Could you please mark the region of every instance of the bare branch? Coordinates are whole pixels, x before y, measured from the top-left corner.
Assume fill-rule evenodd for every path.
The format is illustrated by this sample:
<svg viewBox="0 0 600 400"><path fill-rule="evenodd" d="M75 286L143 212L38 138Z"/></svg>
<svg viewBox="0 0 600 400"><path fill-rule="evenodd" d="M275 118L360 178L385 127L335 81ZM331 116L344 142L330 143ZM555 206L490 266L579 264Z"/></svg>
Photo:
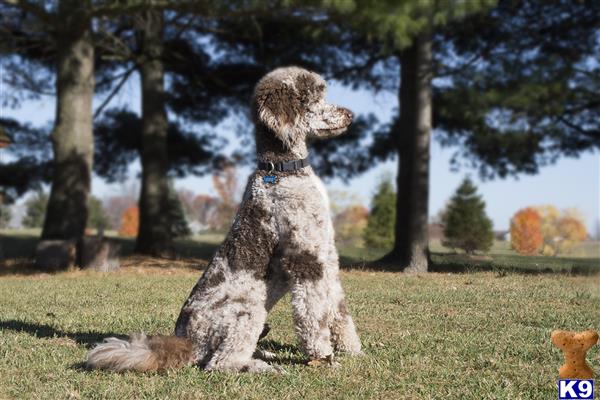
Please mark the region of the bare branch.
<svg viewBox="0 0 600 400"><path fill-rule="evenodd" d="M135 70L135 66L127 70L125 74L123 74L121 80L113 90L107 97L94 113L93 118L97 118L102 112L103 110L120 90L125 83L134 71Z"/></svg>

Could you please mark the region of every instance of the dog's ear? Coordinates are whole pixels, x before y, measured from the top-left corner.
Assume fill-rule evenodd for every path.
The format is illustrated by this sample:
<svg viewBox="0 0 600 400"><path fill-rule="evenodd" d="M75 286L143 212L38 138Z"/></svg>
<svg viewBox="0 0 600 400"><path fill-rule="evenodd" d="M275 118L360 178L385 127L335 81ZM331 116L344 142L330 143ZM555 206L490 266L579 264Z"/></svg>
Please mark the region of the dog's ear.
<svg viewBox="0 0 600 400"><path fill-rule="evenodd" d="M257 86L254 96L256 118L289 148L292 148L301 138L302 132L299 121L301 117L302 110L302 106L298 96L297 91L293 82L280 81L272 81L262 82Z"/></svg>

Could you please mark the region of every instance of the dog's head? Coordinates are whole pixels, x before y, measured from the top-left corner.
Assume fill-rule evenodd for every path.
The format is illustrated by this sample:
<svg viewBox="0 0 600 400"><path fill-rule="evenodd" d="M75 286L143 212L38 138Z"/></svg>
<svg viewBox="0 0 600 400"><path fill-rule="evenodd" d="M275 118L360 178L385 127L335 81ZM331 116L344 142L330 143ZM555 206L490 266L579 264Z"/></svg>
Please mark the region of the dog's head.
<svg viewBox="0 0 600 400"><path fill-rule="evenodd" d="M331 137L343 133L352 122L353 115L348 109L325 103L326 82L316 73L297 67L285 67L276 69L263 77L255 87L253 102L253 110L256 123L265 127L270 131L290 149L294 147L299 143L303 143L307 137Z"/></svg>

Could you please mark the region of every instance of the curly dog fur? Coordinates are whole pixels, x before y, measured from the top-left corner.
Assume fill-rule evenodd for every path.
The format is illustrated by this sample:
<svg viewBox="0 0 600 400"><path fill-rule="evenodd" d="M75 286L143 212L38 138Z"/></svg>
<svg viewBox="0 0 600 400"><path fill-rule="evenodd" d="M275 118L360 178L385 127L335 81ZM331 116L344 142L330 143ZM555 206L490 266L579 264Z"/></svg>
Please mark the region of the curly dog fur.
<svg viewBox="0 0 600 400"><path fill-rule="evenodd" d="M347 310L343 291L338 274L339 266L327 196L324 186L308 165L298 170L283 172L272 171L267 174L278 176L276 183L265 183L263 178L267 171L257 170L249 178L242 202L230 231L181 309L175 330L175 337L136 335L128 341L112 338L107 339L89 352L87 362L90 367L114 370L157 370L195 364L207 370L266 372L275 370L273 366L253 356L268 313L285 292L291 291L294 322L301 347L311 359L327 358L335 352L360 354L361 346L353 321ZM255 121L257 159L261 162L278 162L302 159L308 156L306 141L309 137L326 138L342 134L353 120L350 110L325 103L326 83L318 74L296 67L275 69L261 79L255 89L252 106Z"/></svg>

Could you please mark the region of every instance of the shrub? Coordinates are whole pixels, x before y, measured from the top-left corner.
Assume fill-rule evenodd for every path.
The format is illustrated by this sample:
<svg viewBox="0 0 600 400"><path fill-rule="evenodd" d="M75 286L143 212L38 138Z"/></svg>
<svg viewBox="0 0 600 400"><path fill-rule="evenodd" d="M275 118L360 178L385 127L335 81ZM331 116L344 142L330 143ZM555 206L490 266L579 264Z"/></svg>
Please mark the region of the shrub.
<svg viewBox="0 0 600 400"><path fill-rule="evenodd" d="M492 247L494 238L491 221L487 216L485 212L485 203L477 193L477 189L469 178L465 178L451 199L445 211L442 216L442 223L444 226L444 239L441 243L446 247L463 249L468 254L474 253L476 250L487 251Z"/></svg>
<svg viewBox="0 0 600 400"><path fill-rule="evenodd" d="M543 238L541 230L541 218L538 212L533 208L524 208L526 209L519 210L513 217L511 221L511 242L512 248L520 254L531 255L538 253L542 247L543 242Z"/></svg>

